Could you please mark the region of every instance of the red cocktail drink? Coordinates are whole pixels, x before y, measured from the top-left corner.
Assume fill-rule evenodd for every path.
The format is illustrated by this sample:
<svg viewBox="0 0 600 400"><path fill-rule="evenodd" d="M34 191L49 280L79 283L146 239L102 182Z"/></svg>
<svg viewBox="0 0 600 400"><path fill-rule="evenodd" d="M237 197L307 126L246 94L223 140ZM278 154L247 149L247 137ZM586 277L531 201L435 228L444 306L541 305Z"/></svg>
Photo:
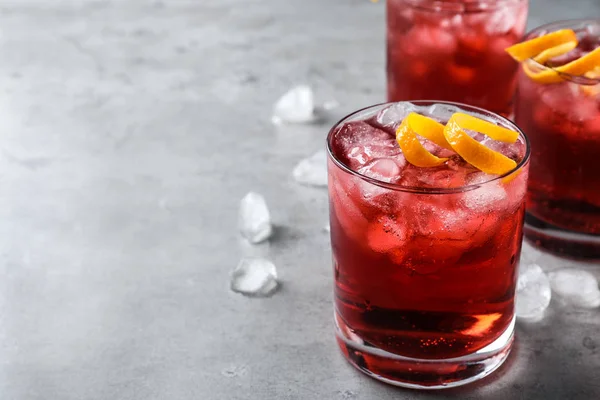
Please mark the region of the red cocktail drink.
<svg viewBox="0 0 600 400"><path fill-rule="evenodd" d="M488 374L500 365L507 355L511 344L514 321L514 296L521 242L528 163L528 146L522 134L514 144L500 143L471 131L474 139L515 161L515 168L501 176L481 172L456 154L425 139L420 140L425 148L435 155L449 158L443 164L429 168L417 167L407 161L394 136L397 127L410 110L445 123L456 109L454 105L444 103L414 102L375 106L352 114L332 129L327 140L330 156L328 161L331 235L335 280L335 310L339 344L347 358L360 369L382 380L403 386L424 388L454 386L470 382ZM462 111L519 132L517 128L507 120L482 110L461 106Z"/></svg>
<svg viewBox="0 0 600 400"><path fill-rule="evenodd" d="M435 99L459 102L483 108L506 115L510 114L515 84L517 66L503 50L520 40L525 30L528 7L528 0L484 0L478 1L456 0L387 0L387 73L388 101Z"/></svg>
<svg viewBox="0 0 600 400"><path fill-rule="evenodd" d="M526 133L531 142L532 152L527 200L528 224L526 235L536 243L553 251L571 256L600 257L600 177L597 160L600 155L600 73L596 72L577 76L563 73L558 81L549 83L538 79L536 74L580 58L600 46L600 21L567 21L540 27L528 35L527 39L565 28L574 29L579 39L576 49L549 60L545 66L531 60L525 61L519 72L519 87L515 102L515 121Z"/></svg>

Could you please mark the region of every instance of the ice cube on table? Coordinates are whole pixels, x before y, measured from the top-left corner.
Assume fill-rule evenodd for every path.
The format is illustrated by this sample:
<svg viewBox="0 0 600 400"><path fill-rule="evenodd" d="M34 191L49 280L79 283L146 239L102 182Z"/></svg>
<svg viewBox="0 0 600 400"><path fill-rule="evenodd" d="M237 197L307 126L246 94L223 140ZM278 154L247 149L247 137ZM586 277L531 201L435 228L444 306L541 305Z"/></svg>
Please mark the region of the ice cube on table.
<svg viewBox="0 0 600 400"><path fill-rule="evenodd" d="M545 311L550 304L551 294L550 282L547 276L539 265L535 264L526 264L520 266L519 274L516 293L516 314L518 318L529 321L534 322L538 321L542 319Z"/></svg>
<svg viewBox="0 0 600 400"><path fill-rule="evenodd" d="M302 160L294 167L292 174L295 180L299 183L312 186L327 186L327 156L325 150L321 150L310 157Z"/></svg>
<svg viewBox="0 0 600 400"><path fill-rule="evenodd" d="M248 296L263 297L268 296L275 292L278 286L276 266L271 261L261 258L246 258L241 260L239 264L231 274L230 279L230 287L232 291Z"/></svg>
<svg viewBox="0 0 600 400"><path fill-rule="evenodd" d="M312 89L306 85L299 85L291 89L280 98L276 103L273 110L272 123L279 124L284 122L295 123L307 123L314 122L317 118L315 111L314 95Z"/></svg>
<svg viewBox="0 0 600 400"><path fill-rule="evenodd" d="M577 307L586 308L595 308L600 306L600 290L598 286L598 282L594 275L587 271L570 268L565 268L549 273L550 284L555 296L563 302Z"/></svg>
<svg viewBox="0 0 600 400"><path fill-rule="evenodd" d="M239 212L239 228L242 235L252 243L259 243L268 239L272 234L273 230L270 217L270 213L265 200L262 195L254 192L250 192L241 200Z"/></svg>
<svg viewBox="0 0 600 400"><path fill-rule="evenodd" d="M323 110L328 111L333 110L339 107L341 105L340 104L337 100L333 99L332 99L324 102L321 107Z"/></svg>

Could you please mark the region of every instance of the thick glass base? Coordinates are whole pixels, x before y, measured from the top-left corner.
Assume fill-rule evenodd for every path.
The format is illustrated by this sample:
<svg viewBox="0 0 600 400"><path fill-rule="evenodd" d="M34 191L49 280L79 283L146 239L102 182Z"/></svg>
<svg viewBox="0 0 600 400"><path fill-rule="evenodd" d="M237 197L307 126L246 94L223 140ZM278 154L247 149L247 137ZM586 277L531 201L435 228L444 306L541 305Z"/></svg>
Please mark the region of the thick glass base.
<svg viewBox="0 0 600 400"><path fill-rule="evenodd" d="M484 348L474 353L460 357L447 359L419 359L400 356L377 348L359 338L344 322L337 314L335 317L337 341L343 354L350 363L358 369L371 377L392 385L414 389L441 389L461 386L481 379L494 371L504 363L511 349L514 335L514 319L508 327L498 339Z"/></svg>
<svg viewBox="0 0 600 400"><path fill-rule="evenodd" d="M537 247L559 256L577 259L585 259L600 260L600 236L568 231L542 221L527 212L525 219L524 234L527 241Z"/></svg>

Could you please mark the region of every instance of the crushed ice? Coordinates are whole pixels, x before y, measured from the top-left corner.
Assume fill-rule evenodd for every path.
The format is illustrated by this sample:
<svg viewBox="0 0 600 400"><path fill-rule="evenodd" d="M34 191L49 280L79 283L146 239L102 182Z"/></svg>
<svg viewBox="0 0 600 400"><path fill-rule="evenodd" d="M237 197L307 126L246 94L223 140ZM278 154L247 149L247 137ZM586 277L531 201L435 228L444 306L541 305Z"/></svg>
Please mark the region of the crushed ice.
<svg viewBox="0 0 600 400"><path fill-rule="evenodd" d="M589 272L572 268L565 268L549 273L551 287L556 297L564 303L583 308L595 308L600 306L600 292L597 279Z"/></svg>
<svg viewBox="0 0 600 400"><path fill-rule="evenodd" d="M542 319L551 299L551 292L550 283L548 278L540 266L536 264L526 264L520 266L516 294L516 313L517 317L527 321L535 322Z"/></svg>
<svg viewBox="0 0 600 400"><path fill-rule="evenodd" d="M297 164L293 170L292 175L297 182L305 185L316 186L327 186L328 181L327 170L327 157L324 150L320 150L312 156L302 160Z"/></svg>
<svg viewBox="0 0 600 400"><path fill-rule="evenodd" d="M241 200L239 214L239 228L242 235L252 243L259 243L268 239L272 234L273 230L270 217L270 213L265 200L263 196L254 192L250 192Z"/></svg>
<svg viewBox="0 0 600 400"><path fill-rule="evenodd" d="M276 266L270 261L263 258L246 258L241 260L237 267L231 274L230 287L232 291L248 296L263 297L269 296L275 292L278 286Z"/></svg>
<svg viewBox="0 0 600 400"><path fill-rule="evenodd" d="M273 123L279 124L283 122L296 123L307 123L314 122L316 119L314 96L312 89L306 85L298 85L287 92L277 101L274 107L272 119Z"/></svg>
<svg viewBox="0 0 600 400"><path fill-rule="evenodd" d="M314 93L311 87L305 84L294 86L278 99L273 108L273 114L271 119L274 124L290 123L303 124L312 123L321 120L330 111L340 106L339 102L334 99L330 99L321 104L316 104Z"/></svg>

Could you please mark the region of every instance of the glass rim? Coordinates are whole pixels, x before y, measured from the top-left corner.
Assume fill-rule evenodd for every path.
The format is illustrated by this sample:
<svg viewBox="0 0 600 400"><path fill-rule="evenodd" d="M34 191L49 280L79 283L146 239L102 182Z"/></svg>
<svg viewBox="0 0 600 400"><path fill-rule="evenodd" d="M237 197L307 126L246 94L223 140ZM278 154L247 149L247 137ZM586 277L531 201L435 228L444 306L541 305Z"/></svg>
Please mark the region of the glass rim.
<svg viewBox="0 0 600 400"><path fill-rule="evenodd" d="M400 0L401 2L406 3L412 7L438 12L452 12L456 13L493 11L505 5L524 3L528 2L530 0L474 0L469 3L458 3L454 0Z"/></svg>
<svg viewBox="0 0 600 400"><path fill-rule="evenodd" d="M328 134L326 140L326 145L328 156L337 166L345 172L371 184L391 190L401 192L405 192L421 194L450 194L461 193L473 190L505 178L519 172L529 162L531 150L529 139L525 134L515 123L500 115L481 108L461 103L445 101L429 100L416 100L412 101L386 102L365 107L357 110L345 116L333 125ZM468 112L473 111L485 115L491 115L505 123L522 137L526 148L524 156L513 169L503 174L483 182L461 186L453 188L444 188L408 186L385 182L362 174L353 170L339 159L335 155L331 147L332 138L338 127L359 113L376 108L382 109L390 105L408 103L415 105L430 106L440 104L454 106L458 107Z"/></svg>
<svg viewBox="0 0 600 400"><path fill-rule="evenodd" d="M544 24L534 28L529 31L524 35L523 39L527 40L531 38L531 36L545 30L552 32L561 29L567 29L573 25L595 23L600 27L600 18L582 18L580 19L568 19L556 21ZM600 83L600 78L593 78L561 72L552 67L546 66L536 61L532 58L530 58L525 61L531 64L541 70L551 70L555 72L566 80L577 84L588 85L594 85Z"/></svg>

